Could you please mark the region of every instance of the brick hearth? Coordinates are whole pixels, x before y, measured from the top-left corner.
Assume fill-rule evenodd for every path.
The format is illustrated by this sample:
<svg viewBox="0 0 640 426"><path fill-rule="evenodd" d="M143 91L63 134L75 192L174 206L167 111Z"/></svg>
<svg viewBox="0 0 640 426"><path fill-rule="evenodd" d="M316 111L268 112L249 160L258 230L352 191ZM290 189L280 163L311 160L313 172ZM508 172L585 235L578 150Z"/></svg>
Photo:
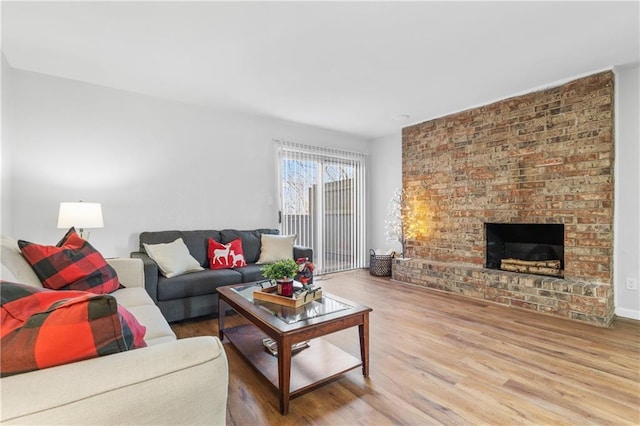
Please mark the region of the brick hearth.
<svg viewBox="0 0 640 426"><path fill-rule="evenodd" d="M613 73L604 72L549 89L505 100L489 105L414 125L403 130L403 186L412 229L418 233L407 242L406 254L411 260L394 260L393 278L423 286L600 325L609 325L613 315L612 261L613 233ZM559 223L565 225L565 256L564 279L485 269L485 222L498 223Z"/></svg>

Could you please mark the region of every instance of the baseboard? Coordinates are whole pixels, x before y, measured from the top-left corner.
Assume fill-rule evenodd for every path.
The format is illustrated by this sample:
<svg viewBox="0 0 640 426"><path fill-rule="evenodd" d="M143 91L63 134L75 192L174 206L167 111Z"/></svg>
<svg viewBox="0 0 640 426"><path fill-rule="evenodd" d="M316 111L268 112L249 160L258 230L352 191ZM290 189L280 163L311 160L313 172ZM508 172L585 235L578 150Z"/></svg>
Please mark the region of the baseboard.
<svg viewBox="0 0 640 426"><path fill-rule="evenodd" d="M617 316L636 320L640 320L640 311L633 310L624 308L615 308L615 313Z"/></svg>

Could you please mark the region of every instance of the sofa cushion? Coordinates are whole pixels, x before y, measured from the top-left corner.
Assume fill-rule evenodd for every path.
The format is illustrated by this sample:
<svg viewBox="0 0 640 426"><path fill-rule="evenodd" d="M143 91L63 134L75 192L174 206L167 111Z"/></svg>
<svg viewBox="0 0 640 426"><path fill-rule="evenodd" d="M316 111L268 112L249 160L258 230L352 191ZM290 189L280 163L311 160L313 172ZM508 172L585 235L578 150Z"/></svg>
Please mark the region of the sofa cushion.
<svg viewBox="0 0 640 426"><path fill-rule="evenodd" d="M296 235L287 235L283 236L279 235L273 235L263 234L261 237L261 249L260 256L257 262L259 264L276 262L276 261L293 258L293 247L296 239Z"/></svg>
<svg viewBox="0 0 640 426"><path fill-rule="evenodd" d="M258 257L260 249L260 232L257 230L238 230L228 229L220 231L220 241L223 245L239 238L242 242L243 251L246 263L255 263Z"/></svg>
<svg viewBox="0 0 640 426"><path fill-rule="evenodd" d="M193 274L188 274L172 278L158 277L158 300L163 301L190 297L202 295L214 294L217 287L227 285L242 283L242 275L234 269L222 269L216 270L204 269L206 270Z"/></svg>
<svg viewBox="0 0 640 426"><path fill-rule="evenodd" d="M139 324L133 315L124 308L117 305L115 298L104 294L99 295L82 291L56 291L37 288L22 284L2 282L1 306L0 313L1 324L0 343L1 352L0 361L2 376L36 370L147 346L144 340L145 328Z"/></svg>
<svg viewBox="0 0 640 426"><path fill-rule="evenodd" d="M142 232L139 237L139 247L140 251L145 251L144 244L152 244L169 243L183 237L182 232L174 230L168 230L170 231L146 232Z"/></svg>
<svg viewBox="0 0 640 426"><path fill-rule="evenodd" d="M221 242L221 237L219 231L213 230L197 230L195 231L184 231L182 232L185 243L196 260L205 268L209 268L208 249L208 239L212 238L216 241Z"/></svg>
<svg viewBox="0 0 640 426"><path fill-rule="evenodd" d="M122 288L117 291L110 294L115 298L118 304L130 310L134 307L139 306L146 306L148 305L155 306L155 305L149 295L144 288L138 287L132 288Z"/></svg>
<svg viewBox="0 0 640 426"><path fill-rule="evenodd" d="M224 245L209 237L208 244L209 269L226 269L246 266L246 263L243 252L242 241L240 238L234 240Z"/></svg>
<svg viewBox="0 0 640 426"><path fill-rule="evenodd" d="M42 283L44 287L56 290L80 290L100 294L108 293L118 289L119 283L116 272L106 261L99 252L83 239L71 228L56 246L47 246L19 240L18 244L24 257L31 266Z"/></svg>
<svg viewBox="0 0 640 426"><path fill-rule="evenodd" d="M140 243L140 250L144 251L144 244L170 243L178 238L182 238L192 256L197 260L199 264L205 268L209 268L209 264L207 256L207 247L208 239L212 238L217 241L221 241L220 231L212 230L180 231L174 230L168 231L146 231L141 233L139 237Z"/></svg>
<svg viewBox="0 0 640 426"><path fill-rule="evenodd" d="M145 251L157 264L162 273L165 277L170 278L190 272L202 271L203 267L198 262L190 253L182 238L179 238L174 241L169 243L149 244L144 244Z"/></svg>
<svg viewBox="0 0 640 426"><path fill-rule="evenodd" d="M148 346L168 341L175 340L176 336L171 329L166 320L145 289L140 287L128 288L121 289L111 294L117 301L118 305L126 308L130 313L134 315L138 322L146 328L146 332L144 338Z"/></svg>
<svg viewBox="0 0 640 426"><path fill-rule="evenodd" d="M138 322L146 327L146 332L144 338L146 345L151 346L169 341L176 340L176 336L166 320L162 315L158 307L153 304L151 305L141 305L127 308L132 315L134 315Z"/></svg>
<svg viewBox="0 0 640 426"><path fill-rule="evenodd" d="M0 245L1 249L0 254L0 258L2 261L2 273L1 278L7 281L12 281L30 285L37 287L42 288L42 284L40 280L33 269L25 259L21 253L18 244L16 240L6 236L2 236Z"/></svg>
<svg viewBox="0 0 640 426"><path fill-rule="evenodd" d="M13 274L4 264L0 264L0 279L4 281L16 282L20 282L19 281Z"/></svg>
<svg viewBox="0 0 640 426"><path fill-rule="evenodd" d="M257 281L265 279L262 273L261 268L265 265L253 263L241 268L234 269L242 275L242 282L246 283L249 282Z"/></svg>

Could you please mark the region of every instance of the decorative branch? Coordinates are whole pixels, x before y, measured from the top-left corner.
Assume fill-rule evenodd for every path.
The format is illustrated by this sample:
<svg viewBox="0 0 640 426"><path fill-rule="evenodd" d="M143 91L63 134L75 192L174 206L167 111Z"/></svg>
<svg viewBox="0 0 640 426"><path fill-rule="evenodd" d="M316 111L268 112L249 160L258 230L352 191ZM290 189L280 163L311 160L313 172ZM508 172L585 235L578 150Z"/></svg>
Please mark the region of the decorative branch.
<svg viewBox="0 0 640 426"><path fill-rule="evenodd" d="M403 189L396 189L389 203L387 212L388 220L385 221L385 233L387 242L393 243L398 242L401 244L402 248L401 256L404 256L404 251L405 241L403 227Z"/></svg>

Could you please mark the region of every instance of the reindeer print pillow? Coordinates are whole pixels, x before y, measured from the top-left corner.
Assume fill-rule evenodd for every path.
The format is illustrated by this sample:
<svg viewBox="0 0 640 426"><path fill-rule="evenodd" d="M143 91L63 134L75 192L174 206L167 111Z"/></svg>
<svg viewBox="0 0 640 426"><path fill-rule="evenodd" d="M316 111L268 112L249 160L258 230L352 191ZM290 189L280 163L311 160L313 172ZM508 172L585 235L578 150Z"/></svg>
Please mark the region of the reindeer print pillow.
<svg viewBox="0 0 640 426"><path fill-rule="evenodd" d="M246 266L246 262L244 256L242 246L242 242L240 238L234 240L226 244L222 244L216 241L212 238L209 238L208 243L208 257L210 264L210 269L224 269L242 267Z"/></svg>

